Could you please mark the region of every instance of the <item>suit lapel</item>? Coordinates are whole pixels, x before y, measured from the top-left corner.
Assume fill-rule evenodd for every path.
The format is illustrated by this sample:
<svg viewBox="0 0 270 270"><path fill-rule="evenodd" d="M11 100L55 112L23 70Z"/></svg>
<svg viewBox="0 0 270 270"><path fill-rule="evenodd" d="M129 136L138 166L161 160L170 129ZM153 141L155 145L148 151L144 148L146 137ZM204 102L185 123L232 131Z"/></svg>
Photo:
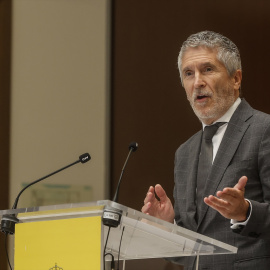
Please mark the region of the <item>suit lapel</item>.
<svg viewBox="0 0 270 270"><path fill-rule="evenodd" d="M217 189L221 181L226 169L229 165L247 129L249 125L246 121L253 115L253 110L245 100L243 100L233 115L229 123L221 143L215 159L209 176L205 186L204 193L204 197L211 195L215 195L218 190ZM199 227L209 207L203 202L199 216L198 227Z"/></svg>
<svg viewBox="0 0 270 270"><path fill-rule="evenodd" d="M201 143L202 131L201 131L196 134L196 135L194 139L190 145L190 151L188 164L191 164L190 168L188 168L190 171L189 178L188 176L187 183L186 206L185 206L188 217L188 220L190 228L189 229L196 231L197 225L196 218L195 220L196 212L196 194L197 176L197 172L199 157Z"/></svg>

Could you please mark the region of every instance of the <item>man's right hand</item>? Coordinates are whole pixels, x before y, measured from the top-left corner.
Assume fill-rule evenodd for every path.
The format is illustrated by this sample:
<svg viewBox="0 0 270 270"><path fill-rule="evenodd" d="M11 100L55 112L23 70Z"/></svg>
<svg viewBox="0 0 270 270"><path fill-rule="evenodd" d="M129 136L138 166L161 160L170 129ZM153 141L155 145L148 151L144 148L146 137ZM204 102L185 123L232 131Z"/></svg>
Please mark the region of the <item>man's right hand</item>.
<svg viewBox="0 0 270 270"><path fill-rule="evenodd" d="M167 196L165 191L162 187L161 185L157 184L155 188L151 185L144 200L144 205L141 210L144 213L158 218L164 220L168 222L174 223L174 216L175 216L173 207L171 201ZM157 200L155 196L155 192L159 199L161 200Z"/></svg>

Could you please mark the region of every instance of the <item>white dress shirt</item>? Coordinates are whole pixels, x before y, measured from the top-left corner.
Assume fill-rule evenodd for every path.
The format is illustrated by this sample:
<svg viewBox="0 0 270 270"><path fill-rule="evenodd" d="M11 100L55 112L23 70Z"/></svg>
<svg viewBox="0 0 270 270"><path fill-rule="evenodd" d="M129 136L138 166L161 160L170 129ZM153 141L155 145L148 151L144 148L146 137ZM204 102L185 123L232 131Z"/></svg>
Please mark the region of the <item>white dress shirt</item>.
<svg viewBox="0 0 270 270"><path fill-rule="evenodd" d="M219 147L224 135L228 125L228 123L230 120L233 114L241 102L241 100L242 99L238 98L237 99L234 103L224 115L219 119L212 124L214 124L218 122L225 122L225 124L220 127L219 128L216 133L213 137L212 139L213 147L213 162L214 160L216 155ZM206 126L203 122L203 130Z"/></svg>

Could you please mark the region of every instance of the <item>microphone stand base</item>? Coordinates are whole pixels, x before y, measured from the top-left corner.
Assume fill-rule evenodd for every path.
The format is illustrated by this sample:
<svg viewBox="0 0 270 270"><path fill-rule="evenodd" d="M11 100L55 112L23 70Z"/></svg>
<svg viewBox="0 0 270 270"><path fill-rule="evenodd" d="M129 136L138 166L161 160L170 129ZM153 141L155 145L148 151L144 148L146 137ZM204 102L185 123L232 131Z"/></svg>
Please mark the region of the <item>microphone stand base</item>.
<svg viewBox="0 0 270 270"><path fill-rule="evenodd" d="M15 224L18 223L19 223L19 219L17 219L15 215L3 215L1 221L1 232L3 232L5 234L9 234L13 235L15 232Z"/></svg>
<svg viewBox="0 0 270 270"><path fill-rule="evenodd" d="M104 209L103 215L102 218L103 225L110 227L114 227L115 228L119 226L121 220L122 214L122 210L121 210L106 206Z"/></svg>

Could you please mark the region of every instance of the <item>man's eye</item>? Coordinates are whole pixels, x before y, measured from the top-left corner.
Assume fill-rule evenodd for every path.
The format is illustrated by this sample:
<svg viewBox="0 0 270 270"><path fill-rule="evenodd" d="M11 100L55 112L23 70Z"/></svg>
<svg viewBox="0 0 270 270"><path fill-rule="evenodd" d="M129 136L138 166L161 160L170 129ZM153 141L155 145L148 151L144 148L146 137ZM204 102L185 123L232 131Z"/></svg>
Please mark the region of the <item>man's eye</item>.
<svg viewBox="0 0 270 270"><path fill-rule="evenodd" d="M185 77L186 75L187 77L192 75L192 72L190 71L186 71L185 73Z"/></svg>
<svg viewBox="0 0 270 270"><path fill-rule="evenodd" d="M206 70L208 72L212 71L212 68L210 67L206 67L205 71Z"/></svg>

